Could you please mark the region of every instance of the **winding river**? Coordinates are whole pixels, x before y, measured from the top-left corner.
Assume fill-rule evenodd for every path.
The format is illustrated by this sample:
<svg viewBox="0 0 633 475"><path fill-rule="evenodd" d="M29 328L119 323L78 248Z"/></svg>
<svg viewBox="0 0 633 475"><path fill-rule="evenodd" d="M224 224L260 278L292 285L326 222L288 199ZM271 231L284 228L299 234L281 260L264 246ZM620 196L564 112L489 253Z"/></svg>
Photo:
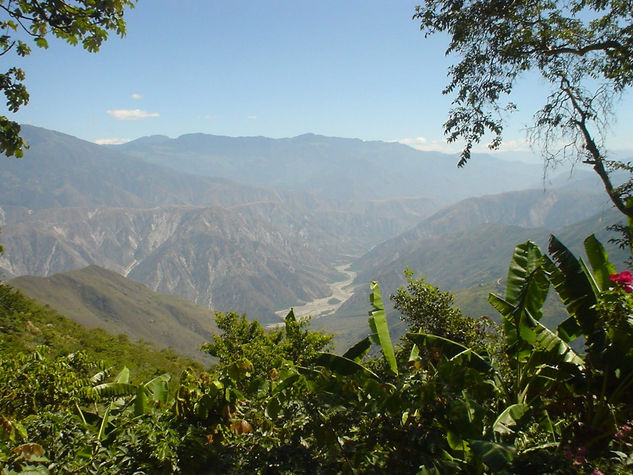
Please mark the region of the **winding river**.
<svg viewBox="0 0 633 475"><path fill-rule="evenodd" d="M336 270L346 275L346 278L342 281L330 283L330 295L326 297L316 299L299 306L294 306L294 312L297 318L304 317L310 315L315 319L330 316L353 294L354 288L352 284L356 276L356 272L350 270L351 263L342 265L336 267ZM274 312L282 319L288 314L290 308Z"/></svg>

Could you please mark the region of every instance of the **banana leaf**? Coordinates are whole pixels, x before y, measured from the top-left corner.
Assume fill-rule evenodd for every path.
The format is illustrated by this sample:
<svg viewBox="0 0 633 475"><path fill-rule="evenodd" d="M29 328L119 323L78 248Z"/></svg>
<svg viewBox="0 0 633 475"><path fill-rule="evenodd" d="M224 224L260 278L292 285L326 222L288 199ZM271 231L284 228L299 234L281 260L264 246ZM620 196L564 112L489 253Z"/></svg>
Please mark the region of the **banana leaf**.
<svg viewBox="0 0 633 475"><path fill-rule="evenodd" d="M589 339L596 329L595 324L598 318L594 306L598 302L591 282L578 259L561 243L555 237L551 235L549 249L553 260L545 259L545 266L549 274L549 279L573 320L563 322L561 329L570 336L578 334L579 330ZM574 320L579 328L574 328Z"/></svg>
<svg viewBox="0 0 633 475"><path fill-rule="evenodd" d="M596 238L593 234L585 239L584 244L585 250L594 274L595 278L600 290L604 291L611 286L610 275L615 274L616 270L615 265L608 260L608 255L600 242Z"/></svg>
<svg viewBox="0 0 633 475"><path fill-rule="evenodd" d="M425 347L431 350L438 349L442 355L446 360L461 361L465 361L467 366L482 372L488 372L491 368L490 363L469 348L457 342L435 335L420 333L413 333L411 332L406 334L406 337L419 347Z"/></svg>
<svg viewBox="0 0 633 475"><path fill-rule="evenodd" d="M374 379L379 380L378 376L373 372L364 366L355 361L339 355L328 353L319 353L313 363L318 366L322 366L330 370L335 373L345 376L349 376L357 373L361 373Z"/></svg>
<svg viewBox="0 0 633 475"><path fill-rule="evenodd" d="M370 312L369 324L372 330L375 334L380 345L385 359L388 364L391 371L394 375L398 374L397 364L391 338L389 333L389 329L379 286L378 282L372 281L370 284L370 302L373 308Z"/></svg>
<svg viewBox="0 0 633 475"><path fill-rule="evenodd" d="M471 450L476 453L479 457L489 468L494 473L503 472L508 469L515 455L515 451L514 447L503 445L488 441L480 440L470 441Z"/></svg>
<svg viewBox="0 0 633 475"><path fill-rule="evenodd" d="M513 428L529 408L529 406L525 404L514 404L509 406L498 416L493 424L493 432L501 434L509 434L514 433Z"/></svg>
<svg viewBox="0 0 633 475"><path fill-rule="evenodd" d="M348 359L356 361L360 361L369 351L371 347L371 342L370 337L367 337L357 343L345 352L343 356Z"/></svg>

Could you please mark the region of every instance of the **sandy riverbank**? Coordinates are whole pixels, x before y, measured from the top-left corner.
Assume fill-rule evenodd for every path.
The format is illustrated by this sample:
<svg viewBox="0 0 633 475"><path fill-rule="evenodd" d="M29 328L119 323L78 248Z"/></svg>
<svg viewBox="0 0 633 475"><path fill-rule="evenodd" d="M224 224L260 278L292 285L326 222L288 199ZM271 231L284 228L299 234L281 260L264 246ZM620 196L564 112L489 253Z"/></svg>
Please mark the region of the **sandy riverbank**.
<svg viewBox="0 0 633 475"><path fill-rule="evenodd" d="M333 314L353 293L354 287L352 284L356 276L356 272L349 270L351 263L342 265L336 267L336 270L346 275L346 278L342 281L329 283L331 292L328 296L310 301L303 305L295 306L294 311L295 315L299 318L311 315L313 319L325 317ZM286 308L275 312L282 320L286 316L290 309Z"/></svg>

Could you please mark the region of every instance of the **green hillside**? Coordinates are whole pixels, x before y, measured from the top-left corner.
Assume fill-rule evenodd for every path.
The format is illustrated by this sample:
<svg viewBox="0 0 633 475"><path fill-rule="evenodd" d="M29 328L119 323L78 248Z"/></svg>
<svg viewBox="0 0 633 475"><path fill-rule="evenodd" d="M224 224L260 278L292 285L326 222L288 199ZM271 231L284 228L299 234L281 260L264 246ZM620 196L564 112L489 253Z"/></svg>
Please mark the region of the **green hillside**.
<svg viewBox="0 0 633 475"><path fill-rule="evenodd" d="M545 253L549 236L552 232L578 256L584 256L583 240L593 232L604 243L611 259L619 269L625 267L626 252L607 241L614 236L605 230L606 226L619 220L617 212L610 210L555 230L540 228L529 228L513 225L494 223L479 224L469 228L423 236L409 232L379 246L356 261L355 266L359 271L356 281L359 290L346 301L331 318L315 320L314 325L337 334L336 343L340 349L345 349L368 334L363 325L366 321L368 284L371 280L379 280L385 297L394 293L398 287L406 284L403 272L407 267L426 278L427 282L455 293L457 306L466 314L475 318L485 314L496 319L497 313L487 302L489 292L503 294L508 265L515 246L528 240L535 241ZM557 323L563 314L559 303L552 299L545 307L545 320L547 324ZM390 301L385 298L387 314L395 335L400 336L406 329L399 323L399 314L393 308ZM435 221L433 216L428 222Z"/></svg>
<svg viewBox="0 0 633 475"><path fill-rule="evenodd" d="M114 334L98 328L90 329L65 317L48 307L40 304L4 283L0 283L0 358L9 358L19 352L31 350L40 345L49 346L49 352L52 356L63 355L80 351L85 352L90 360L102 361L108 366L117 369L127 366L136 379L145 380L157 373L168 372L177 376L186 367L200 367L200 363L165 349L160 350L148 342L133 343L125 334Z"/></svg>
<svg viewBox="0 0 633 475"><path fill-rule="evenodd" d="M196 305L182 298L160 294L152 291L144 285L125 278L115 273L96 266L90 266L83 269L54 275L46 278L27 276L17 278L10 281L10 285L40 302L44 303L70 318L90 328L102 328L112 333L126 335L133 341L140 340L149 341L161 348L168 348L204 363L210 363L210 358L198 350L217 330L211 311Z"/></svg>

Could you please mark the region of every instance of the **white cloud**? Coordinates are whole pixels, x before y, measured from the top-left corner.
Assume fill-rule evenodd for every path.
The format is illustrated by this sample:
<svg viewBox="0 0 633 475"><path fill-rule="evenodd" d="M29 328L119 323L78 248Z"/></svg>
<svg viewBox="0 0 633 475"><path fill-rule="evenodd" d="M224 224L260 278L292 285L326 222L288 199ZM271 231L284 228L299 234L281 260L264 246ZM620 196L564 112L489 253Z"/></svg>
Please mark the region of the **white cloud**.
<svg viewBox="0 0 633 475"><path fill-rule="evenodd" d="M257 116L255 115L250 115L246 117L250 120L256 120L257 118Z"/></svg>
<svg viewBox="0 0 633 475"><path fill-rule="evenodd" d="M131 98L135 100L140 100L142 97L142 95L138 93L133 93L132 95L131 93Z"/></svg>
<svg viewBox="0 0 633 475"><path fill-rule="evenodd" d="M117 109L115 110L107 110L108 114L117 120L137 120L156 117L160 117L160 114L155 112L153 113L138 109Z"/></svg>
<svg viewBox="0 0 633 475"><path fill-rule="evenodd" d="M408 145L415 146L419 146L427 143L429 141L424 137L417 137L413 138L405 138L394 140L398 142Z"/></svg>
<svg viewBox="0 0 633 475"><path fill-rule="evenodd" d="M202 117L207 120L214 120L218 118L218 116L214 115L207 114Z"/></svg>
<svg viewBox="0 0 633 475"><path fill-rule="evenodd" d="M401 138L389 141L394 142L398 142L409 146L415 149L423 151L437 151L451 154L457 152L456 148L448 144L444 141L430 140L424 137L418 136L420 137Z"/></svg>
<svg viewBox="0 0 633 475"><path fill-rule="evenodd" d="M450 144L443 140L431 140L421 137L413 137L390 140L390 142L398 142L404 144L421 151L437 151L450 154L461 153L460 143ZM507 140L502 142L501 147L497 150L490 150L485 143L476 145L472 148L474 153L491 153L514 152L530 152L531 148L527 140Z"/></svg>
<svg viewBox="0 0 633 475"><path fill-rule="evenodd" d="M128 142L132 139L124 138L105 138L103 139L97 139L93 142L100 145L112 145L123 144Z"/></svg>

